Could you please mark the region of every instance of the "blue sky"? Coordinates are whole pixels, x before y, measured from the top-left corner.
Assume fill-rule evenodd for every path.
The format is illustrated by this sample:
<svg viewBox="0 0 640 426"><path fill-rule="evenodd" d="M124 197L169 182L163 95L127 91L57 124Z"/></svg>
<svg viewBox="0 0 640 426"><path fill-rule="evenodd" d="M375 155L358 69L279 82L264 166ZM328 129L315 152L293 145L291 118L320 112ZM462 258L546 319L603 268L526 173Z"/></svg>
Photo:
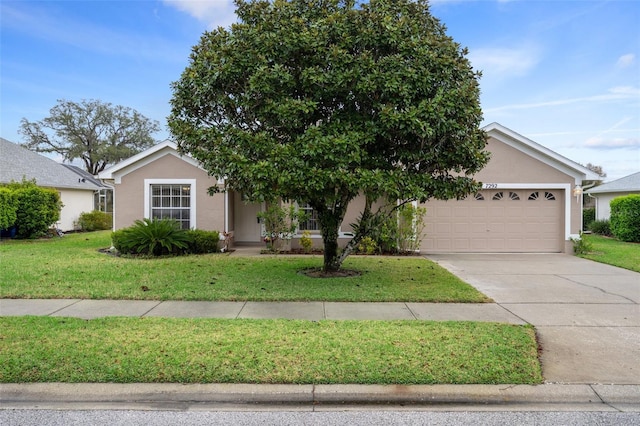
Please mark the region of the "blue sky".
<svg viewBox="0 0 640 426"><path fill-rule="evenodd" d="M481 85L485 124L497 122L579 163L602 165L609 181L640 171L640 2L635 0L590 1L486 0L439 0L432 2L431 12L447 26L449 35L470 51L470 58L475 68L483 71ZM170 83L178 79L187 64L190 51L205 30L220 26L229 26L235 19L232 0L187 1L174 0L100 1L79 0L55 1L3 0L0 4L0 137L16 142L23 141L18 132L21 117L36 121L46 117L59 98L73 100L96 99L130 107L161 123L163 130L154 136L160 140L167 138L166 117L169 113Z"/></svg>

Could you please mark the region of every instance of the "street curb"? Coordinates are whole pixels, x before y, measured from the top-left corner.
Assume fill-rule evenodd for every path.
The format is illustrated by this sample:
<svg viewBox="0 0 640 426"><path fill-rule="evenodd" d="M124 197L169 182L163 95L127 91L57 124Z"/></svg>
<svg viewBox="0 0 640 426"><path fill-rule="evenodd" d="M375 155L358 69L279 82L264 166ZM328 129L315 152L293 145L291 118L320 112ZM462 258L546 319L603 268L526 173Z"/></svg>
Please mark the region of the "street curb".
<svg viewBox="0 0 640 426"><path fill-rule="evenodd" d="M53 405L62 406L113 404L154 406L210 404L321 405L439 405L447 404L474 405L556 404L623 406L625 411L640 411L640 385L594 385L582 384L504 385L331 385L181 384L156 384L152 383L130 384L100 383L75 384L65 383L34 383L30 384L0 384L0 405L4 408L40 408Z"/></svg>

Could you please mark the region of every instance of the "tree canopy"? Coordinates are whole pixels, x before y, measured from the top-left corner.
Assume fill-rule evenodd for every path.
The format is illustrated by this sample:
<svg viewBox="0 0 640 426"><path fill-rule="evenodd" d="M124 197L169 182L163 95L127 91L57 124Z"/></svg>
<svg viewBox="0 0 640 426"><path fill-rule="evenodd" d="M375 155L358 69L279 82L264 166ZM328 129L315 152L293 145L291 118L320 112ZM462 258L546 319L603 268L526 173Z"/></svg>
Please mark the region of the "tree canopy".
<svg viewBox="0 0 640 426"><path fill-rule="evenodd" d="M352 248L374 227L379 214L370 207L378 200L402 201L462 198L480 187L472 176L487 163L486 136L479 126L482 119L477 74L466 57L467 51L446 35L445 27L431 15L426 0L371 0L365 4L353 0L236 0L238 24L205 32L192 52L189 64L173 86L169 127L180 148L198 159L212 175L226 177L226 189L238 191L254 201L277 198L307 202L317 213L324 244L324 270L337 270ZM339 255L337 243L338 232L350 201L362 193L368 199L351 243Z"/></svg>
<svg viewBox="0 0 640 426"><path fill-rule="evenodd" d="M107 166L127 158L155 144L152 134L159 130L159 123L149 119L131 108L102 102L98 100L85 100L78 102L59 99L57 105L50 109L49 116L37 122L31 122L22 118L20 132L25 138L23 145L29 149L37 152L56 153L62 155L65 161L82 160L87 171L95 176Z"/></svg>

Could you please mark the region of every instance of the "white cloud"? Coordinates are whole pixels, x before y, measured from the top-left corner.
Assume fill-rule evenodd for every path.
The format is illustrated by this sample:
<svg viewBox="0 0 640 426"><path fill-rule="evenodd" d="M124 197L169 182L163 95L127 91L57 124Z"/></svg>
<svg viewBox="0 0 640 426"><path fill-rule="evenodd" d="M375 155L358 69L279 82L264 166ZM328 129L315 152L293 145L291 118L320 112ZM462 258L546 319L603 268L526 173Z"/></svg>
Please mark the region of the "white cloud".
<svg viewBox="0 0 640 426"><path fill-rule="evenodd" d="M631 53L623 55L618 59L618 60L616 65L621 68L625 68L632 65L635 61L635 54Z"/></svg>
<svg viewBox="0 0 640 426"><path fill-rule="evenodd" d="M640 95L640 89L629 86L620 86L609 89L607 94L596 95L583 97L550 100L541 102L505 105L498 107L485 109L484 113L494 113L505 112L513 110L520 110L565 105L577 103L591 103L608 102L618 100L637 99Z"/></svg>
<svg viewBox="0 0 640 426"><path fill-rule="evenodd" d="M513 76L520 76L525 75L539 63L539 49L529 46L517 48L482 48L470 50L469 58L474 68L483 72L484 77L503 78Z"/></svg>
<svg viewBox="0 0 640 426"><path fill-rule="evenodd" d="M599 149L615 149L636 148L640 148L640 138L613 138L609 139L600 137L594 137L586 140L584 146L588 148Z"/></svg>
<svg viewBox="0 0 640 426"><path fill-rule="evenodd" d="M232 0L164 0L165 4L172 6L181 11L186 13L203 22L205 22L211 27L227 27L236 22L235 11L235 6Z"/></svg>
<svg viewBox="0 0 640 426"><path fill-rule="evenodd" d="M640 88L636 88L631 86L616 86L618 87L614 87L609 90L610 93L616 95L634 97L639 97L640 95Z"/></svg>

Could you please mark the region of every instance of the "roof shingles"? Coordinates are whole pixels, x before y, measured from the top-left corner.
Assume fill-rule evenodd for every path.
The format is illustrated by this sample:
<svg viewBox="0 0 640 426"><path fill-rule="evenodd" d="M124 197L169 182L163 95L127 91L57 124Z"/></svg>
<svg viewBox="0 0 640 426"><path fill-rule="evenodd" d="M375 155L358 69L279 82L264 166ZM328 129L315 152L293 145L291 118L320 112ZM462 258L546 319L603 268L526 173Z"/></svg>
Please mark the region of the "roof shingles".
<svg viewBox="0 0 640 426"><path fill-rule="evenodd" d="M585 192L594 194L603 193L628 192L635 192L640 191L640 171L635 173L627 176L598 186Z"/></svg>
<svg viewBox="0 0 640 426"><path fill-rule="evenodd" d="M20 145L11 142L3 138L0 138L0 183L8 183L12 181L20 182L24 177L28 180L34 179L39 186L57 188L78 189L94 191L105 187L94 179L89 179L85 178L83 183L82 177L76 172L53 160L31 151Z"/></svg>

